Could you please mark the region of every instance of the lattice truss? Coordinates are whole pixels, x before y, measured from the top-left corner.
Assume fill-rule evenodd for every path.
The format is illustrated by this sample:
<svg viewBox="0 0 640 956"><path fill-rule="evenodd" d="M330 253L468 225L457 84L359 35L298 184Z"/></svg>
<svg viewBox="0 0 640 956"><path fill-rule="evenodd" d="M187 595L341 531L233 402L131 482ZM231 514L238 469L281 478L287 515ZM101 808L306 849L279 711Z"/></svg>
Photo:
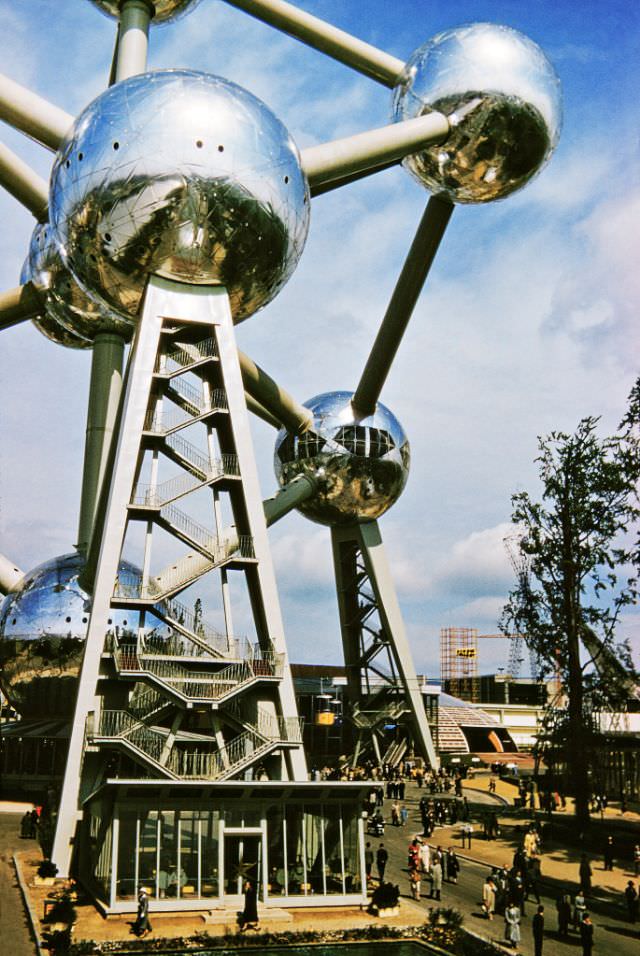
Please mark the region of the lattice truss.
<svg viewBox="0 0 640 956"><path fill-rule="evenodd" d="M393 123L299 152L281 121L252 94L222 79L186 70L146 71L150 24L189 11L185 0L93 0L118 23L110 85L75 119L7 77L0 79L0 118L56 154L49 187L8 148L0 147L0 183L34 214L36 225L20 285L0 296L0 327L31 319L48 338L67 347L92 349L92 371L77 554L26 575L6 557L0 563L3 645L11 648L3 690L23 711L47 698L47 679L58 686L62 675L79 685L62 801L69 811L56 833L57 858L71 838L70 821L109 749L122 773L207 781L265 772L271 777L305 778L306 769L266 530L293 508L331 529L352 722L359 749L368 735L379 760L381 723L404 719L407 742L433 766L437 761L377 521L402 493L409 470L409 442L394 414L378 400L455 205L503 198L529 182L551 157L560 129L559 81L537 45L510 28L481 23L440 34L403 62L281 0L228 0L233 5L393 90ZM304 249L312 198L400 162L432 192L355 391L333 392L302 405L235 345L234 327L273 299L293 272ZM55 624L45 622L57 667L49 673L22 619L36 578L39 595L65 594L74 639L61 650ZM276 447L279 494L263 503L259 494L247 410L280 429ZM241 579L256 635L247 641L233 633L234 580ZM207 620L206 598L214 592L219 596L217 620Z"/></svg>

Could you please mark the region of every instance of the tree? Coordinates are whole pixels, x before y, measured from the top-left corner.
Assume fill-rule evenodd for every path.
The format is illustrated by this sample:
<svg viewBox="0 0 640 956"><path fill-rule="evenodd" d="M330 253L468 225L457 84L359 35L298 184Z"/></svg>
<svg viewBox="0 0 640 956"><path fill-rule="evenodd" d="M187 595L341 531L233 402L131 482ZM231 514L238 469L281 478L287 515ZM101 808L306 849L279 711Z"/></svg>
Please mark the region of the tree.
<svg viewBox="0 0 640 956"><path fill-rule="evenodd" d="M575 810L581 829L589 825L589 761L590 725L584 681L591 659L583 663L582 643L592 655L595 646L605 655L614 655L628 671L633 667L628 643L616 641L616 631L623 609L638 599L638 545L630 537L639 515L638 482L640 475L640 401L640 379L630 397L629 413L614 437L598 438L598 418L582 418L573 436L558 431L538 440L542 501L535 502L526 491L512 496L512 520L517 528L515 541L517 582L510 594L499 625L504 632L522 632L540 660L542 677L558 672L567 701L565 753L569 778L576 797ZM611 681L598 680L598 673L591 668L590 682L611 701L615 689Z"/></svg>

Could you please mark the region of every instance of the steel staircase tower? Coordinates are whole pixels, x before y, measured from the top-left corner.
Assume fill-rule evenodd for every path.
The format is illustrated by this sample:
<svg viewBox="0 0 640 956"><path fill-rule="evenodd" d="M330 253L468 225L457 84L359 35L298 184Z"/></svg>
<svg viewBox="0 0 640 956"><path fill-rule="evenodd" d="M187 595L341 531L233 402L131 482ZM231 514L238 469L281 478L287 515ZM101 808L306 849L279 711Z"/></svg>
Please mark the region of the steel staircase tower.
<svg viewBox="0 0 640 956"><path fill-rule="evenodd" d="M190 286L152 277L146 291L142 317L132 346L109 476L100 499L84 583L94 597L52 855L62 874L68 873L74 837L83 802L104 773L106 751L119 754L127 776L200 781L245 778L261 768L273 779L307 779L301 731L285 643L249 429L247 410L228 298L223 288ZM230 574L243 578L255 635L252 641L233 635ZM201 609L213 599L225 623L224 630L209 624ZM118 630L109 625L117 608L131 609L131 626ZM140 571L118 575L123 560Z"/></svg>

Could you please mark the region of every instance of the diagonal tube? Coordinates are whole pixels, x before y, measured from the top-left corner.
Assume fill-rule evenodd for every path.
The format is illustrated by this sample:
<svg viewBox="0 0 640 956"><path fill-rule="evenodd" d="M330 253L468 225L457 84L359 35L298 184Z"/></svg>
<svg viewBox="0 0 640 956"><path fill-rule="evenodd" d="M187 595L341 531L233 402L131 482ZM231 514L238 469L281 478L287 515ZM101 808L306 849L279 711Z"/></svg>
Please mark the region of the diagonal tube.
<svg viewBox="0 0 640 956"><path fill-rule="evenodd" d="M420 223L358 385L352 400L354 411L364 417L374 412L378 399L442 238L454 207L448 200L432 196L429 201Z"/></svg>
<svg viewBox="0 0 640 956"><path fill-rule="evenodd" d="M403 61L390 55L283 0L226 0L233 6L293 37L391 89L397 84L406 66Z"/></svg>
<svg viewBox="0 0 640 956"><path fill-rule="evenodd" d="M0 294L0 330L7 328L33 318L42 313L44 306L44 299L31 282L27 283Z"/></svg>
<svg viewBox="0 0 640 956"><path fill-rule="evenodd" d="M73 122L73 116L12 80L5 75L0 74L0 119L12 126L53 151L57 150Z"/></svg>
<svg viewBox="0 0 640 956"><path fill-rule="evenodd" d="M308 429L313 419L310 411L302 406L288 393L282 388L262 369L245 354L239 351L240 367L245 390L254 399L288 430L294 434L300 434Z"/></svg>
<svg viewBox="0 0 640 956"><path fill-rule="evenodd" d="M24 576L24 572L20 569L4 555L0 554L0 595L6 595L11 590L15 589Z"/></svg>
<svg viewBox="0 0 640 956"><path fill-rule="evenodd" d="M443 143L449 134L451 126L449 119L441 113L433 112L427 114L305 149L301 151L301 164L309 183L312 195L340 186L345 182L370 174L400 161L406 156L433 145Z"/></svg>
<svg viewBox="0 0 640 956"><path fill-rule="evenodd" d="M25 162L4 144L0 143L0 184L34 216L38 222L46 222L48 218L48 187L46 182Z"/></svg>

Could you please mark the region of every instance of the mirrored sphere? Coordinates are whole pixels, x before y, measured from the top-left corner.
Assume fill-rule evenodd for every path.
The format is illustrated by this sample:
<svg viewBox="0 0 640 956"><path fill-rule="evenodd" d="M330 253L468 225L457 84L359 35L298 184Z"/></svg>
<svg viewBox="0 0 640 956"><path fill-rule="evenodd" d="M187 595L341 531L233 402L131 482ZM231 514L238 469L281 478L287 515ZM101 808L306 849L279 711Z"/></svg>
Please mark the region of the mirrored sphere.
<svg viewBox="0 0 640 956"><path fill-rule="evenodd" d="M135 326L131 318L117 314L102 304L91 299L80 287L69 271L64 265L48 224L38 224L33 232L27 257L21 275L21 284L30 281L44 296L44 314L34 319L34 323L41 332L57 343L76 348L90 348L97 334L107 332L115 333L129 340L132 336Z"/></svg>
<svg viewBox="0 0 640 956"><path fill-rule="evenodd" d="M15 589L6 596L0 606L0 652L2 689L11 705L23 716L68 715L73 713L77 679L81 665L90 611L90 600L77 582L85 561L79 553L73 552L49 560L26 574ZM128 609L113 612L112 625L115 630L134 629L138 624L138 613ZM119 579L133 584L140 580L140 573L130 564L121 562Z"/></svg>
<svg viewBox="0 0 640 956"><path fill-rule="evenodd" d="M440 34L415 51L408 61L402 77L393 94L393 119L399 121L436 111L455 115L453 128L445 143L406 158L403 163L417 179L434 193L457 203L481 203L503 198L528 183L548 161L558 142L561 124L561 97L559 80L552 66L540 48L524 35L508 27L486 23L476 23L458 27Z"/></svg>
<svg viewBox="0 0 640 956"><path fill-rule="evenodd" d="M193 8L198 0L153 0L153 21L158 22L167 21L180 15L186 12L188 8ZM91 2L103 12L113 17L119 18L123 0L91 0Z"/></svg>
<svg viewBox="0 0 640 956"><path fill-rule="evenodd" d="M320 491L299 506L299 511L312 520L325 525L334 525L376 519L386 512L398 498L406 484L410 462L410 448L408 440L398 420L384 405L378 403L374 414L364 418L356 417L351 406L352 392L341 391L321 394L304 403L313 413L313 426L301 436L295 436L282 429L276 440L274 466L278 481L282 487L300 474L311 474L320 478Z"/></svg>
<svg viewBox="0 0 640 956"><path fill-rule="evenodd" d="M185 70L169 70L134 76L107 89L80 115L57 156L52 173L50 201L51 221L64 263L83 287L118 311L137 316L147 278L152 273L178 281L226 286L235 322L248 317L269 302L289 279L304 248L309 222L309 192L296 147L283 125L260 100L236 85L218 77Z"/></svg>

